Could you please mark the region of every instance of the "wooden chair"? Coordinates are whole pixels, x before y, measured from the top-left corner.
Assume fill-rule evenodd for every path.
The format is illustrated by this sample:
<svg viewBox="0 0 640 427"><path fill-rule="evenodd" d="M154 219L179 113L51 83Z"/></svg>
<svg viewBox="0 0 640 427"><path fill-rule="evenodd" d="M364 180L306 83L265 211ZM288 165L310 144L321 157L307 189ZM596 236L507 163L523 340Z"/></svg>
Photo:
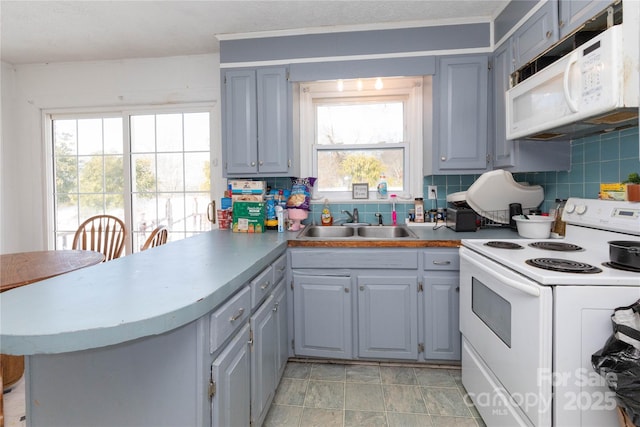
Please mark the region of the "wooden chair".
<svg viewBox="0 0 640 427"><path fill-rule="evenodd" d="M141 251L154 247L165 244L167 240L168 235L168 231L165 226L159 226L153 230L142 247Z"/></svg>
<svg viewBox="0 0 640 427"><path fill-rule="evenodd" d="M104 261L108 261L120 257L124 248L127 231L124 222L115 216L107 215L97 215L88 219L81 224L75 234L71 249L92 250L103 253L105 257Z"/></svg>

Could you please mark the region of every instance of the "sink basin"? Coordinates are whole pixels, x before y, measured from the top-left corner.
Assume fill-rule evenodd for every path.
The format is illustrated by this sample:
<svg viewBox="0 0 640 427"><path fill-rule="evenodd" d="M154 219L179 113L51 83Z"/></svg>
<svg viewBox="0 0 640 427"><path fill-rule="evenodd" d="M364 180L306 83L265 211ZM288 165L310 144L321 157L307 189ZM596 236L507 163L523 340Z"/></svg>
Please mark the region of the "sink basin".
<svg viewBox="0 0 640 427"><path fill-rule="evenodd" d="M405 238L418 238L415 234L405 226L365 226L356 228L358 236L366 238L388 239Z"/></svg>
<svg viewBox="0 0 640 427"><path fill-rule="evenodd" d="M351 227L335 226L308 226L300 232L298 235L299 238L344 238L353 237L355 234L355 228Z"/></svg>
<svg viewBox="0 0 640 427"><path fill-rule="evenodd" d="M332 239L375 239L379 240L400 239L417 239L417 236L405 226L374 226L366 225L356 226L352 224L348 226L316 226L314 225L305 227L297 236L298 239L311 239L315 240Z"/></svg>

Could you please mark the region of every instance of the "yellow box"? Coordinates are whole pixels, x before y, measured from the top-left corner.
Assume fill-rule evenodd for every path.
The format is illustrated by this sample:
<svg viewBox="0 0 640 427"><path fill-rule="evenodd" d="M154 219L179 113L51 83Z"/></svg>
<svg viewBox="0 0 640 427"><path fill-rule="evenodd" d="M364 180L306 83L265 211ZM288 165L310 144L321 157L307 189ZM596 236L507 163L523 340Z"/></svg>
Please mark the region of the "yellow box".
<svg viewBox="0 0 640 427"><path fill-rule="evenodd" d="M599 198L605 200L614 200L621 201L625 200L626 191L625 184L621 183L600 183L600 193Z"/></svg>

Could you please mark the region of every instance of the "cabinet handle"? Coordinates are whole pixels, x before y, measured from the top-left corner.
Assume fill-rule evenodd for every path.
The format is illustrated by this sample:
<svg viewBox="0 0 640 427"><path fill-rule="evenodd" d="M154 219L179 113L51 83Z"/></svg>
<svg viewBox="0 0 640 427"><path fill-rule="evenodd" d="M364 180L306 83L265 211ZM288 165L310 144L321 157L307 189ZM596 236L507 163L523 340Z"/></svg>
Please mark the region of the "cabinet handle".
<svg viewBox="0 0 640 427"><path fill-rule="evenodd" d="M344 288L345 293L349 293L350 292L349 288Z"/></svg>
<svg viewBox="0 0 640 427"><path fill-rule="evenodd" d="M441 161L446 161L446 157L442 156L441 159Z"/></svg>
<svg viewBox="0 0 640 427"><path fill-rule="evenodd" d="M435 261L434 259L433 264L436 265L449 265L452 263L449 261Z"/></svg>
<svg viewBox="0 0 640 427"><path fill-rule="evenodd" d="M240 308L236 314L230 318L230 322L233 322L240 318L243 314L244 312L244 308Z"/></svg>
<svg viewBox="0 0 640 427"><path fill-rule="evenodd" d="M552 32L551 31L547 31L546 33L546 37L547 39L551 38L552 34Z"/></svg>
<svg viewBox="0 0 640 427"><path fill-rule="evenodd" d="M287 266L282 266L284 267L280 267L278 270L278 272L282 272L285 271L286 267Z"/></svg>
<svg viewBox="0 0 640 427"><path fill-rule="evenodd" d="M262 287L259 287L263 290L267 289L270 285L270 281L268 281L264 284L260 286Z"/></svg>
<svg viewBox="0 0 640 427"><path fill-rule="evenodd" d="M365 289L366 288L362 285L359 287L360 291L364 291Z"/></svg>
<svg viewBox="0 0 640 427"><path fill-rule="evenodd" d="M256 166L256 162L254 161L255 162L251 162L251 166Z"/></svg>
<svg viewBox="0 0 640 427"><path fill-rule="evenodd" d="M272 311L277 312L278 310L279 303L277 303L274 305L274 309L273 307Z"/></svg>
<svg viewBox="0 0 640 427"><path fill-rule="evenodd" d="M265 163L263 161L259 161L259 165L261 166Z"/></svg>

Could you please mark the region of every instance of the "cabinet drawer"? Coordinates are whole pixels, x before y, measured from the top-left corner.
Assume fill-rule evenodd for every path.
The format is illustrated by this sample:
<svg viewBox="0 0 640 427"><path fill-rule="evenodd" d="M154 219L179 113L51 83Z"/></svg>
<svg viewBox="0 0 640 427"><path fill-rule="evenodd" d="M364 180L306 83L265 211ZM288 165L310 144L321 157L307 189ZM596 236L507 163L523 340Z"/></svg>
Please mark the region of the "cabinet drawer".
<svg viewBox="0 0 640 427"><path fill-rule="evenodd" d="M284 278L286 271L286 266L287 260L286 255L283 255L275 261L272 265L273 269L273 277L274 275L273 282L274 284L278 284L282 278Z"/></svg>
<svg viewBox="0 0 640 427"><path fill-rule="evenodd" d="M262 272L250 282L251 296L251 308L254 309L263 301L265 297L269 295L275 285L273 280L274 276L273 271L273 267L269 266Z"/></svg>
<svg viewBox="0 0 640 427"><path fill-rule="evenodd" d="M423 252L423 260L424 270L459 270L459 256L458 249L451 249L447 250L431 250Z"/></svg>
<svg viewBox="0 0 640 427"><path fill-rule="evenodd" d="M217 310L210 316L210 352L214 353L241 324L249 317L251 304L250 289L247 286L240 291L230 300Z"/></svg>

